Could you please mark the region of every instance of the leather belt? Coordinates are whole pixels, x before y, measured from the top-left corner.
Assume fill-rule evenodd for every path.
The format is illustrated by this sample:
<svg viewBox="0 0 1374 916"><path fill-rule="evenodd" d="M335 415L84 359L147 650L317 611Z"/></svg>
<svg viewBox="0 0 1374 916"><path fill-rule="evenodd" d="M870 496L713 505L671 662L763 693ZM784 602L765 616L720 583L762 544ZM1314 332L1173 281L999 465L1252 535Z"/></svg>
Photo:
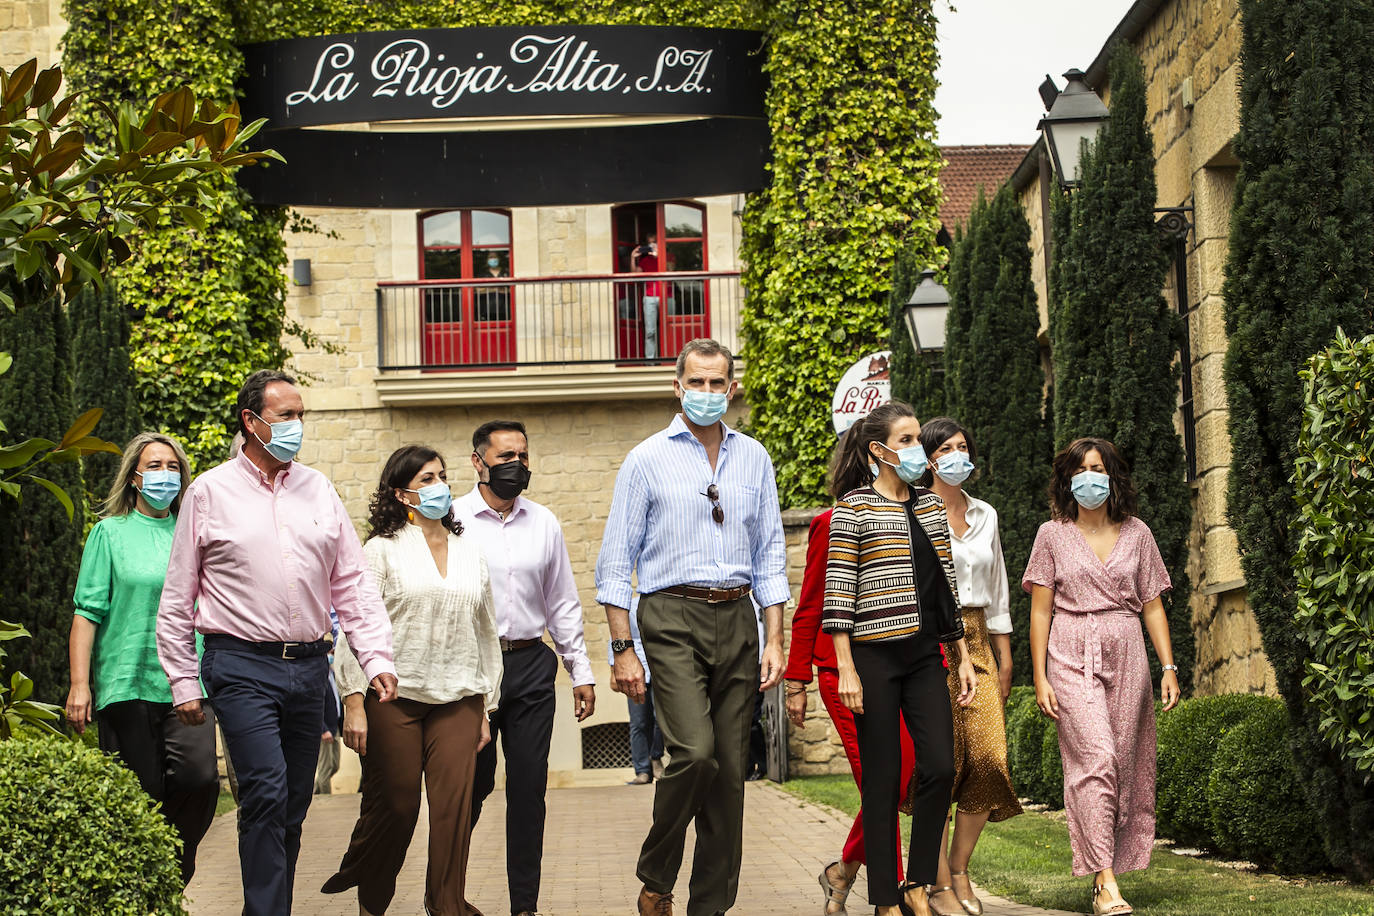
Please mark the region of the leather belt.
<svg viewBox="0 0 1374 916"><path fill-rule="evenodd" d="M505 653L533 646L541 643L543 639L537 638L510 640L501 637L499 640L501 651Z"/></svg>
<svg viewBox="0 0 1374 916"><path fill-rule="evenodd" d="M241 649L257 654L291 660L328 655L333 649L333 639L327 636L318 640L303 642L255 642L224 634L207 634L204 638L204 643L207 648L231 649Z"/></svg>
<svg viewBox="0 0 1374 916"><path fill-rule="evenodd" d="M686 585L669 587L660 590L656 593L666 595L704 601L711 604L730 602L748 596L753 588L749 585L726 588L703 587Z"/></svg>

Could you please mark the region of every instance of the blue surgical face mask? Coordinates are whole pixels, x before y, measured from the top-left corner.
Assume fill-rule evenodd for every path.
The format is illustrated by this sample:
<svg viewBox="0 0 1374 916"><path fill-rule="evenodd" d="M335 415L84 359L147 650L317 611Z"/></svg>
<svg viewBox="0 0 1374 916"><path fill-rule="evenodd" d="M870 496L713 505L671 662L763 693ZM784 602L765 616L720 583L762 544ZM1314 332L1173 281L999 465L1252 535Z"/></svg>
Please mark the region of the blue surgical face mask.
<svg viewBox="0 0 1374 916"><path fill-rule="evenodd" d="M182 490L182 479L179 471L154 469L141 472L143 483L138 489L146 503L152 508L159 511L169 507Z"/></svg>
<svg viewBox="0 0 1374 916"><path fill-rule="evenodd" d="M300 451L303 435L303 421L299 419L268 423L271 431L271 440L265 443L254 433L255 437L272 456L282 462L292 461ZM256 417L263 422L268 422L255 412Z"/></svg>
<svg viewBox="0 0 1374 916"><path fill-rule="evenodd" d="M1083 471L1071 477L1071 488L1073 495L1080 506L1086 509L1095 509L1101 506L1108 498L1110 491L1110 476L1104 473L1092 471Z"/></svg>
<svg viewBox="0 0 1374 916"><path fill-rule="evenodd" d="M959 486L970 476L975 466L966 452L956 450L939 456L935 463L935 473L947 484L954 486Z"/></svg>
<svg viewBox="0 0 1374 916"><path fill-rule="evenodd" d="M889 451L894 451L900 462L896 464L877 458L883 463L895 469L899 478L909 485L917 482L925 472L928 462L923 447L919 444L898 450L893 450L884 446Z"/></svg>
<svg viewBox="0 0 1374 916"><path fill-rule="evenodd" d="M448 513L451 505L452 495L448 482L438 482L416 489L407 489L407 492L416 493L420 498L419 511L424 517L434 520L444 518Z"/></svg>
<svg viewBox="0 0 1374 916"><path fill-rule="evenodd" d="M500 262L499 258L493 257L489 257L487 261L488 267L495 268L499 267Z"/></svg>
<svg viewBox="0 0 1374 916"><path fill-rule="evenodd" d="M706 427L715 424L725 415L728 404L728 399L726 393L691 390L684 390L681 401L684 413L691 422L698 426Z"/></svg>

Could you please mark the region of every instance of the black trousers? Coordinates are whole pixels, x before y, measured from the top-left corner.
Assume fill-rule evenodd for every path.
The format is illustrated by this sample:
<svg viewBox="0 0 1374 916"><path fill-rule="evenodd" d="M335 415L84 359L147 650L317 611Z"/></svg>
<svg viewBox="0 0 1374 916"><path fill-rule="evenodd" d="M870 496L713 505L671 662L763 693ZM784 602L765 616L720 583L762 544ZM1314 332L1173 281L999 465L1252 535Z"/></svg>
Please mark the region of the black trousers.
<svg viewBox="0 0 1374 916"><path fill-rule="evenodd" d="M180 862L183 883L188 884L194 872L197 847L214 818L219 789L216 759L215 724L213 713L207 709L205 723L198 726L184 726L173 711L172 704L130 700L108 704L96 713L100 748L106 753L117 756L137 777L144 791L161 805L162 815L177 833L182 843Z"/></svg>
<svg viewBox="0 0 1374 916"><path fill-rule="evenodd" d="M329 665L324 655L290 660L236 648L211 648L208 644L201 659L201 675L225 738L227 752L232 758L239 782L238 843L244 899L243 916L288 916L291 911L295 870L301 842L301 828L312 799Z"/></svg>
<svg viewBox="0 0 1374 916"><path fill-rule="evenodd" d="M937 872L940 840L951 799L954 777L952 717L946 675L937 643L932 638L918 637L882 642L851 642L851 652L863 692L863 714L854 715L862 771L862 816L868 860L869 902L877 906L897 906L899 899L896 856L899 803L904 789L900 784L901 749L899 727L904 719L914 745L916 788L906 876L910 883L934 884Z"/></svg>
<svg viewBox="0 0 1374 916"><path fill-rule="evenodd" d="M472 822L475 828L484 802L494 789L498 738L505 758L507 871L511 913L537 912L541 878L548 762L556 705L554 686L559 657L546 645L542 643L503 653L504 670L498 708L490 718L491 742L478 754L474 784Z"/></svg>

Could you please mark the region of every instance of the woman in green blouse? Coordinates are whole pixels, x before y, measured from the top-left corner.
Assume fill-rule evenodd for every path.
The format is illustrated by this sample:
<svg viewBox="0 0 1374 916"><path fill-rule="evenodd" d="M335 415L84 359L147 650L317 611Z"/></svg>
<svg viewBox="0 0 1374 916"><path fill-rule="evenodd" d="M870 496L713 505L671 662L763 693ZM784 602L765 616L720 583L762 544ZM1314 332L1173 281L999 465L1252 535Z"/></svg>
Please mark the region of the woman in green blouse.
<svg viewBox="0 0 1374 916"><path fill-rule="evenodd" d="M218 794L214 719L207 709L205 725L183 726L172 710L170 688L156 651L155 627L181 495L190 480L189 463L179 443L163 434L142 432L126 448L110 494L101 506L102 519L93 527L86 541L74 597L75 609L69 643L71 675L65 715L79 733L95 718L101 750L118 756L137 775L144 790L162 805L162 813L183 841L181 868L183 881L188 883L194 871L196 847L213 820Z"/></svg>

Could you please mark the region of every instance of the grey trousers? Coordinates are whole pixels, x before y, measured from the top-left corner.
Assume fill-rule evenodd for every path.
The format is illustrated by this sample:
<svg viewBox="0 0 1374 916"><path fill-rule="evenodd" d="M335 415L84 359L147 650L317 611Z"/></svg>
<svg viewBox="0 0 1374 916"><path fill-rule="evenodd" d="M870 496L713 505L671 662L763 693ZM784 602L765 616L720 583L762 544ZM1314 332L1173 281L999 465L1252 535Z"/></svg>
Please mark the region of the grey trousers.
<svg viewBox="0 0 1374 916"><path fill-rule="evenodd" d="M636 875L651 892L671 892L682 863L686 830L694 818L697 836L686 916L713 916L729 909L736 899L742 852L743 801L751 719L759 682L757 618L749 597L717 604L655 593L642 596L638 608L639 628L652 675L656 714L671 761L656 785L652 827L643 844Z"/></svg>

